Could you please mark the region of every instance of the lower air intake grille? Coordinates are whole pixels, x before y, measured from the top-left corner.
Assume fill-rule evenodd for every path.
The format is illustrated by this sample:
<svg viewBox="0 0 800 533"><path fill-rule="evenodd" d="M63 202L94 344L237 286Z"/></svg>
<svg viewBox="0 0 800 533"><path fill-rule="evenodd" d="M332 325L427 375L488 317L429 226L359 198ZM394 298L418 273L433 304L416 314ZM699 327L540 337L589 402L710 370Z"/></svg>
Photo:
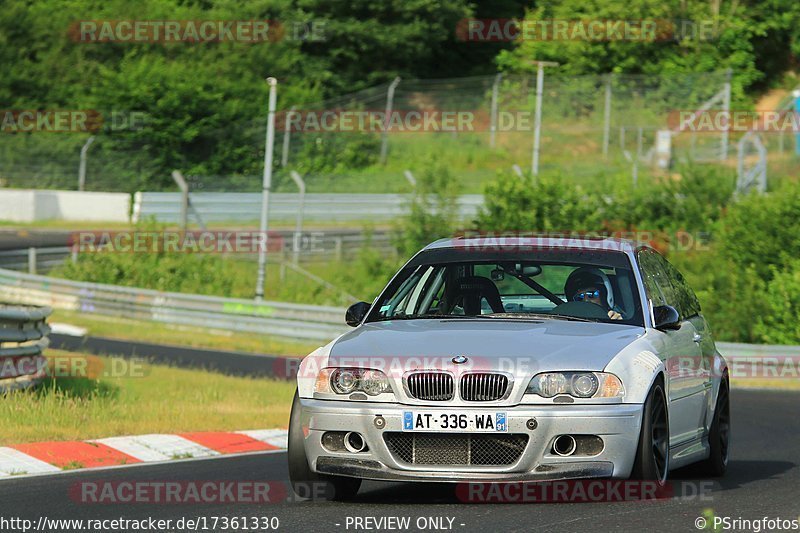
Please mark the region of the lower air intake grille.
<svg viewBox="0 0 800 533"><path fill-rule="evenodd" d="M452 434L386 432L383 437L394 458L400 462L417 465L512 465L518 460L524 451L528 441L528 435L520 434Z"/></svg>

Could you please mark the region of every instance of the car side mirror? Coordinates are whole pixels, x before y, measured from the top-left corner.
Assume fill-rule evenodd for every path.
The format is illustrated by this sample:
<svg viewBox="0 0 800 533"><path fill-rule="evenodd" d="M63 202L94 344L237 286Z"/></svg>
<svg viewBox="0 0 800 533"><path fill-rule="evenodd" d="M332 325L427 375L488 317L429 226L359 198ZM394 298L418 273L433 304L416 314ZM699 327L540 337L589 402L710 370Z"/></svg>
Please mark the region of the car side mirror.
<svg viewBox="0 0 800 533"><path fill-rule="evenodd" d="M667 305L663 305L654 307L653 311L655 323L655 328L661 330L678 330L681 326L681 320L678 312L674 307Z"/></svg>
<svg viewBox="0 0 800 533"><path fill-rule="evenodd" d="M357 327L362 322L370 308L371 304L364 302L359 302L352 305L347 309L345 318L346 324L352 327Z"/></svg>

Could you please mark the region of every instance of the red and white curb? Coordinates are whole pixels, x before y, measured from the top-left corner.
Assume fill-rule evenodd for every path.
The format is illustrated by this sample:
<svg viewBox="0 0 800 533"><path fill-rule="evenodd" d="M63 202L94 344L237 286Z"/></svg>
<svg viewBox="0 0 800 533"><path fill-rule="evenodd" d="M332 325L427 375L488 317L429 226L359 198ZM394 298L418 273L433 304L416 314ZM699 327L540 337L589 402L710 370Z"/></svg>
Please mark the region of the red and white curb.
<svg viewBox="0 0 800 533"><path fill-rule="evenodd" d="M52 473L68 470L96 468L158 462L180 459L205 458L235 454L260 452L265 453L284 451L287 447L288 434L286 429L252 430L230 432L200 432L173 434L155 434L115 437L84 441L45 442L14 445L9 447L0 447L0 479L28 475Z"/></svg>

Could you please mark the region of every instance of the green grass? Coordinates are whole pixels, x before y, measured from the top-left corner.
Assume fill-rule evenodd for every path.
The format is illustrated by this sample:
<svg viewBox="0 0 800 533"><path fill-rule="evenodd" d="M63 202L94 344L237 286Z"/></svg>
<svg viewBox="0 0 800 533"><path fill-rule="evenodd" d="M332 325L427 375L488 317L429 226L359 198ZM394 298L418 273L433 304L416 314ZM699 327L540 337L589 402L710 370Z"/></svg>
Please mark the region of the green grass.
<svg viewBox="0 0 800 533"><path fill-rule="evenodd" d="M434 164L447 167L462 185L462 193L481 194L485 183L501 172L508 174L515 163L525 172L530 172L533 136L531 132L499 133L495 149L489 146L488 132L452 134L443 133L401 134L390 135L390 155L385 166L377 163L367 167L329 175L310 176L305 178L310 192L336 192L409 193L412 189L402 172L410 169L417 177ZM540 171L542 175L553 174L578 183L588 182L601 174L605 176L629 175L631 165L624 158L618 145L611 146L609 159L603 159L601 154L602 134L593 130L587 131L579 127L566 131L557 128L543 129L540 153ZM640 177L647 176L648 170L640 165ZM291 190L288 182L283 188Z"/></svg>
<svg viewBox="0 0 800 533"><path fill-rule="evenodd" d="M68 261L53 269L49 275L73 280L151 289L155 290L251 299L254 295L257 272L256 255L227 256L220 254L203 254L173 253L166 254L84 253L74 262ZM400 263L400 259L376 250L366 250L355 258L352 253L342 260L320 261L301 263L301 267L310 273L312 277L280 265L276 257L267 264L264 299L274 301L340 306L345 307L359 300L372 301Z"/></svg>
<svg viewBox="0 0 800 533"><path fill-rule="evenodd" d="M800 390L800 379L791 379L787 378L781 379L757 378L758 379L748 378L731 378L731 388L736 389L759 389L780 390L795 391Z"/></svg>
<svg viewBox="0 0 800 533"><path fill-rule="evenodd" d="M9 393L0 398L0 446L31 442L90 439L126 435L199 431L218 431L286 427L295 385L290 382L232 377L206 371L182 369L144 363L143 372L123 377L78 377L50 378L36 389ZM109 368L111 358L87 356L89 368ZM49 349L48 356L51 360L76 355Z"/></svg>

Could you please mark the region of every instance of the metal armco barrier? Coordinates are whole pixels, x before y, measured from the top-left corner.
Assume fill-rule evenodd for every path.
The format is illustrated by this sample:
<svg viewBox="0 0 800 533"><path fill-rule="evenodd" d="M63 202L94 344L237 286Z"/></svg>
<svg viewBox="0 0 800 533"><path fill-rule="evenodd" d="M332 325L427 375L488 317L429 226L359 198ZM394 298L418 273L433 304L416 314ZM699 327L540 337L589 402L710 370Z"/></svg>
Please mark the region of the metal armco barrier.
<svg viewBox="0 0 800 533"><path fill-rule="evenodd" d="M11 390L29 387L41 380L46 374L47 363L41 351L47 347L50 329L45 320L53 310L48 307L38 307L9 304L0 304L0 393Z"/></svg>
<svg viewBox="0 0 800 533"><path fill-rule="evenodd" d="M304 202L304 217L306 221L390 221L407 214L409 196L399 194L307 193ZM241 193L199 192L191 194L191 202L203 221L254 221L260 219L261 193ZM181 193L161 192L137 192L134 197L133 222L154 218L160 222L178 222L180 218ZM275 193L271 195L270 218L294 220L299 206L299 195L294 193ZM473 218L484 201L480 193L458 197L459 215L465 218Z"/></svg>
<svg viewBox="0 0 800 533"><path fill-rule="evenodd" d="M785 357L800 357L800 346L796 345L762 345L741 343L723 342L718 341L715 343L719 352L725 357L744 358Z"/></svg>
<svg viewBox="0 0 800 533"><path fill-rule="evenodd" d="M330 340L348 329L344 322L345 309L334 307L272 302L175 293L85 282L79 282L0 269L0 299L32 305L45 305L57 309L125 317L135 319L192 326L208 329L258 333L292 338L325 341Z"/></svg>

